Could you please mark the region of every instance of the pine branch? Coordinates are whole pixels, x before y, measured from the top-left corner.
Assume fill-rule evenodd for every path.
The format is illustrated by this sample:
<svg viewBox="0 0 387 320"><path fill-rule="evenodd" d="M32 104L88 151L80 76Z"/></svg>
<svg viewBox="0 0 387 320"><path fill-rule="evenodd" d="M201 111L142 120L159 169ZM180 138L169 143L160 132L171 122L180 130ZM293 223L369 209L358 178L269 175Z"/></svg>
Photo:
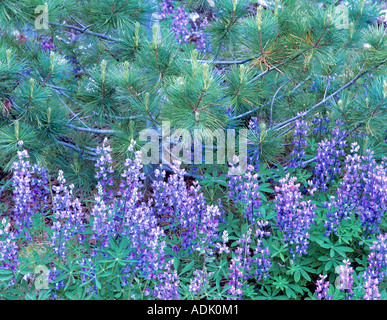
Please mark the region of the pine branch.
<svg viewBox="0 0 387 320"><path fill-rule="evenodd" d="M86 128L78 127L74 125L70 124L66 124L67 127L80 131L88 132L98 134L113 134L118 132L115 130L99 129L95 129L87 127Z"/></svg>
<svg viewBox="0 0 387 320"><path fill-rule="evenodd" d="M284 84L279 87L273 96L270 109L270 128L272 125L272 117L273 105L276 97L279 91L292 80L294 79L292 78L290 79L288 79Z"/></svg>
<svg viewBox="0 0 387 320"><path fill-rule="evenodd" d="M354 78L343 86L327 97L320 101L320 102L313 106L307 111L300 115L296 116L278 124L273 127L274 130L280 130L285 126L299 119L304 117L312 112L332 98L342 91L351 86L360 78L372 70L377 68L386 63L387 61L387 60L381 62L376 65L369 68L364 71L360 71ZM360 69L363 70L364 66L365 65Z"/></svg>
<svg viewBox="0 0 387 320"><path fill-rule="evenodd" d="M69 121L68 123L72 122L74 120L80 121L85 127L90 128L90 127L85 124L82 120L82 119L78 117L79 116L75 114L67 104L62 101L63 100L58 97L58 98L64 105L73 115L73 116ZM140 117L132 116L123 117L125 116L118 116L110 115L108 116L115 119L124 120L135 120L139 118ZM66 94L62 92L59 92L59 94L61 94L71 99L71 97ZM60 90L60 86L59 89L55 88L54 87L56 86L53 86L53 89L56 90ZM94 112L92 113L95 115L98 113ZM76 101L72 99L75 103ZM57 91L56 94L58 95Z"/></svg>
<svg viewBox="0 0 387 320"><path fill-rule="evenodd" d="M67 148L74 150L80 153L80 155L83 155L83 153L86 153L92 156L93 157L88 159L88 160L93 159L97 160L96 159L97 154L94 152L86 150L81 150L78 146L62 141L58 140L58 143L62 145Z"/></svg>
<svg viewBox="0 0 387 320"><path fill-rule="evenodd" d="M287 133L295 127L295 125L293 125L286 130L280 133L277 137L280 137L286 134Z"/></svg>
<svg viewBox="0 0 387 320"><path fill-rule="evenodd" d="M237 65L244 64L253 60L253 58L245 58L247 59L239 60L230 61L224 60L197 60L198 63L204 63L216 65ZM183 61L188 62L192 62L192 59L183 59Z"/></svg>
<svg viewBox="0 0 387 320"><path fill-rule="evenodd" d="M60 24L52 22L49 22L49 24L60 27L64 28L71 29L90 35L100 38L100 39L109 41L116 42L120 41L120 39L110 37L103 34L98 33L88 30L92 25L84 27L84 28L77 27L73 25L64 24Z"/></svg>
<svg viewBox="0 0 387 320"><path fill-rule="evenodd" d="M291 90L289 94L286 94L282 95L276 99L281 99L286 96L295 92L307 81L311 78L311 75L310 75L301 82L294 88ZM232 118L231 120L237 120L245 117L256 111L263 106L260 106L258 107L253 109L246 112L242 114ZM264 106L269 104L267 103L263 105Z"/></svg>
<svg viewBox="0 0 387 320"><path fill-rule="evenodd" d="M80 122L86 127L88 127L72 110L66 103L62 100L57 92L55 92L57 96L57 97L62 104L67 108L74 117L71 119L75 119Z"/></svg>
<svg viewBox="0 0 387 320"><path fill-rule="evenodd" d="M310 50L307 50L300 52L294 56L287 59L283 61L277 65L269 68L264 71L253 78L248 82L253 82L257 80L263 76L274 70L278 70L279 67L298 58L300 56Z"/></svg>

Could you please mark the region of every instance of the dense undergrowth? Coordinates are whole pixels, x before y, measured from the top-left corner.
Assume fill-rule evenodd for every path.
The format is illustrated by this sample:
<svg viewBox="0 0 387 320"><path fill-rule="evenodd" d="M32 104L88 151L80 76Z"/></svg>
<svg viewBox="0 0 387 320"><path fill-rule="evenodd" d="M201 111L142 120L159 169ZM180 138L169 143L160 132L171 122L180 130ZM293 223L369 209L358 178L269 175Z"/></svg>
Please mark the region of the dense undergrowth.
<svg viewBox="0 0 387 320"><path fill-rule="evenodd" d="M127 159L119 180L115 179L114 162L107 141L96 150L100 158L96 161L98 185L91 206L81 202L74 193L74 185L68 185L61 170L54 181L45 168L30 164L27 150L18 153L19 160L14 163L12 180L14 208L11 216L1 220L2 298L55 299L270 299L370 299L385 298L386 256L386 235L387 171L386 162L377 165L370 150L365 156L358 155L359 147L356 142L346 145L346 132L337 125L330 132L331 138L322 140L312 148L317 153L310 172L295 164L296 170L285 173L280 166L277 179L272 179L273 171L261 165L249 165L245 174L225 176L220 185L224 196L220 197L217 204L211 204L206 195L215 189L219 182L209 180L202 186L194 181L189 187L177 162L171 175L156 169L156 175L164 178L153 182L150 195L145 198L140 151L135 152ZM303 145L309 146L310 138L306 138ZM305 139L306 129L301 131Z"/></svg>
<svg viewBox="0 0 387 320"><path fill-rule="evenodd" d="M267 299L362 300L387 299L387 111L387 40L384 22L380 22L381 1L347 1L346 16L337 17L342 1L250 1L246 0L132 1L121 0L47 1L49 16L48 29L34 30L34 9L43 2L36 0L21 0L14 4L0 0L0 299L105 299ZM233 132L240 143L243 129L247 132L247 170L235 175L241 163L241 147L224 163L220 163L219 152L213 162L163 161L162 165L143 163L141 149L149 141L140 136L144 129L152 129L158 142L166 122L174 133L167 142L171 146L187 145L186 137L201 129L210 150L220 150L220 139L208 140L214 132ZM207 161L207 152L202 152L198 158Z"/></svg>

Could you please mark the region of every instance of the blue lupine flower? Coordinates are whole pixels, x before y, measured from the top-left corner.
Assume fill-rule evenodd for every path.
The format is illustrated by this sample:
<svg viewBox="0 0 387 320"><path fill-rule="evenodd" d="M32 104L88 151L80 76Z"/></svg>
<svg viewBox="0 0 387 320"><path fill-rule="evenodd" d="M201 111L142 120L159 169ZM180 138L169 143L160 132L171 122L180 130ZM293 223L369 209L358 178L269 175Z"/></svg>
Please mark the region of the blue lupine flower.
<svg viewBox="0 0 387 320"><path fill-rule="evenodd" d="M292 259L294 259L296 255L302 256L303 254L307 254L307 249L309 242L309 234L308 232L312 224L314 224L314 211L316 207L310 200L305 201L301 201L302 197L303 197L299 189L300 184L294 184L297 178L295 177L290 178L288 173L285 178L280 179L280 187L276 186L275 189L277 194L274 200L277 213L277 218L276 225L284 234L283 240L292 255Z"/></svg>

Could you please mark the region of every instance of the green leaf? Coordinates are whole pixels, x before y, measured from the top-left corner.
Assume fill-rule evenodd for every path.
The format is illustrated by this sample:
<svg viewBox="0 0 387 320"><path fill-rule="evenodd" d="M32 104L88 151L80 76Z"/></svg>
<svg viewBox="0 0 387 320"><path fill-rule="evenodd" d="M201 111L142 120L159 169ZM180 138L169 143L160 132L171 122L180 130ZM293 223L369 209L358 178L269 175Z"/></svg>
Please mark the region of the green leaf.
<svg viewBox="0 0 387 320"><path fill-rule="evenodd" d="M101 289L101 284L98 279L95 279L96 285L98 289Z"/></svg>
<svg viewBox="0 0 387 320"><path fill-rule="evenodd" d="M311 281L311 279L307 272L305 272L305 271L301 269L302 270L300 270L303 277L305 279L308 281Z"/></svg>
<svg viewBox="0 0 387 320"><path fill-rule="evenodd" d="M321 247L326 249L330 249L332 246L326 243L322 242L318 242L318 243Z"/></svg>
<svg viewBox="0 0 387 320"><path fill-rule="evenodd" d="M300 272L301 271L296 271L294 275L294 280L297 282L301 281L300 280L300 275L301 277Z"/></svg>
<svg viewBox="0 0 387 320"><path fill-rule="evenodd" d="M319 259L317 260L324 262L328 261L332 258L325 256L321 256L317 258Z"/></svg>
<svg viewBox="0 0 387 320"><path fill-rule="evenodd" d="M2 275L12 274L12 271L8 269L0 269L0 275L1 275L4 274Z"/></svg>
<svg viewBox="0 0 387 320"><path fill-rule="evenodd" d="M288 286L287 286L285 290L286 291L286 295L289 297L291 297L297 299L297 297L293 290Z"/></svg>
<svg viewBox="0 0 387 320"><path fill-rule="evenodd" d="M71 300L78 300L76 296L74 296L71 292L67 291L65 292L65 296Z"/></svg>
<svg viewBox="0 0 387 320"><path fill-rule="evenodd" d="M346 257L346 252L353 252L354 250L352 248L348 247L341 246L339 247L334 247L335 251L339 253L341 256Z"/></svg>
<svg viewBox="0 0 387 320"><path fill-rule="evenodd" d="M175 270L178 270L178 268L180 264L180 259L176 257L174 259L174 266Z"/></svg>
<svg viewBox="0 0 387 320"><path fill-rule="evenodd" d="M333 263L331 259L330 261L328 261L324 268L325 271L327 271L332 267L332 263Z"/></svg>
<svg viewBox="0 0 387 320"><path fill-rule="evenodd" d="M13 275L8 275L10 276L4 276L0 277L0 281L7 281L13 278Z"/></svg>
<svg viewBox="0 0 387 320"><path fill-rule="evenodd" d="M290 287L295 291L301 294L303 294L303 290L302 289L299 285L293 284L289 284Z"/></svg>
<svg viewBox="0 0 387 320"><path fill-rule="evenodd" d="M195 262L193 261L190 262L190 263L186 265L180 273L179 276L182 275L188 271L192 268Z"/></svg>

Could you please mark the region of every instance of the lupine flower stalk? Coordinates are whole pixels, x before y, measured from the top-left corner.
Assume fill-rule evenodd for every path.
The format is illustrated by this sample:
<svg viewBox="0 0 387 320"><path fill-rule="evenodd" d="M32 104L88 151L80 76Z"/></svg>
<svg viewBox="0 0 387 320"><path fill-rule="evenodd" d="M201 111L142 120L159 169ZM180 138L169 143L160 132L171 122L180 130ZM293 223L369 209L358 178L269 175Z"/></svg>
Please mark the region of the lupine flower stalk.
<svg viewBox="0 0 387 320"><path fill-rule="evenodd" d="M330 201L323 204L328 210L327 215L327 219L324 224L327 228L325 235L329 235L332 231L336 233L341 220L349 220L355 212L359 215L364 229L364 233L380 233L379 225L386 209L387 203L387 175L384 162L378 166L373 156L373 152L366 150L367 155L361 156L357 153L360 147L355 141L351 146L351 154L347 155L344 168L345 174L336 193L336 198L331 196Z"/></svg>
<svg viewBox="0 0 387 320"><path fill-rule="evenodd" d="M110 227L110 236L119 242L123 238L129 241L130 253L125 259L130 261L126 267L122 269L123 276L127 279L131 277L133 273L140 274L149 280L156 277L156 272L162 268L164 261L164 255L165 241L160 240L164 235L164 231L158 224L157 218L154 212L150 207L150 204L143 202L143 191L145 175L141 171L142 167L141 162L141 150L134 153L134 159L129 158L124 162L125 169L121 175L122 179L115 197L110 206L111 210L112 223L105 225ZM135 142L133 140L128 148L129 153L134 151ZM123 283L127 283L124 278Z"/></svg>
<svg viewBox="0 0 387 320"><path fill-rule="evenodd" d="M347 145L345 138L347 137L345 130L341 131L336 127L330 133L332 136L331 140L326 138L319 142L317 150L316 161L315 160L316 165L313 171L315 176L313 179L314 184L318 187L324 192L327 191L328 187L327 185L336 177L342 173L342 168L340 160L340 157L344 157L345 153L344 149ZM339 126L342 125L342 122L338 121L335 123Z"/></svg>
<svg viewBox="0 0 387 320"><path fill-rule="evenodd" d="M208 284L208 273L204 270L196 270L193 272L194 278L190 280L189 290L193 297L196 296L200 296L203 292L205 288Z"/></svg>
<svg viewBox="0 0 387 320"><path fill-rule="evenodd" d="M73 239L81 242L84 241L83 233L85 229L83 221L84 215L79 199L73 196L74 185L71 184L68 189L66 185L66 180L63 176L63 171L60 170L58 177L59 186L53 186L53 190L55 193L53 199L53 205L52 209L53 213L53 223L52 228L54 231L51 238L51 246L53 247L54 253L66 258L66 243Z"/></svg>
<svg viewBox="0 0 387 320"><path fill-rule="evenodd" d="M97 193L95 196L95 203L91 215L93 218L93 225L92 229L94 233L93 238L94 240L99 241L102 247L107 247L109 244L109 238L116 233L117 225L118 223L115 216L116 208L114 203L112 200L114 197L114 192L108 189L113 186L114 182L111 176L114 172L112 165L113 161L111 155L112 150L110 146L107 145L107 141L105 138L102 147L97 147L96 153L99 157L95 165L99 169L94 177L99 180L97 186Z"/></svg>
<svg viewBox="0 0 387 320"><path fill-rule="evenodd" d="M276 186L275 190L277 194L274 200L277 213L277 220L276 224L283 233L283 240L292 255L292 260L297 255L301 256L307 253L307 249L309 242L309 230L314 221L315 211L315 206L310 200L304 201L300 201L303 197L299 190L300 184L295 184L296 177L289 178L291 177L288 173L285 178L280 179L280 187Z"/></svg>
<svg viewBox="0 0 387 320"><path fill-rule="evenodd" d="M241 299L242 297L243 292L242 288L245 275L243 271L243 264L242 257L239 253L231 259L231 262L229 268L230 273L229 274L229 280L227 284L231 287L226 291L233 296L234 296L238 297L234 299Z"/></svg>
<svg viewBox="0 0 387 320"><path fill-rule="evenodd" d="M339 288L341 291L345 291L349 294L347 298L349 301L354 293L352 289L353 285L353 276L352 274L354 271L352 267L350 267L350 263L348 259L344 260L343 261L344 265L340 265L339 268L339 273L340 283Z"/></svg>
<svg viewBox="0 0 387 320"><path fill-rule="evenodd" d="M200 191L200 185L196 182L188 189L184 179L185 170L179 168L180 163L176 162L172 167L175 173L169 176L167 181L154 181L153 186L153 202L155 215L164 223L169 224L171 232L181 231L180 238L182 242L181 249L189 249L189 251L197 250L202 251L205 243L206 250L212 251L216 248L212 241L218 237L217 232L218 223L220 212L218 206L206 206L204 196ZM165 177L166 173L156 170L156 176L161 176ZM174 249L179 251L179 248Z"/></svg>
<svg viewBox="0 0 387 320"><path fill-rule="evenodd" d="M256 241L256 247L254 250L253 255L251 260L251 264L254 270L254 275L258 282L269 277L269 271L272 265L270 257L270 250L268 246L264 247L263 242L263 238L266 236L270 236L270 232L264 230L265 227L268 226L268 221L262 222L264 221L257 221L257 228L255 232L254 236L257 240Z"/></svg>
<svg viewBox="0 0 387 320"><path fill-rule="evenodd" d="M233 200L236 207L240 209L243 217L247 219L250 223L254 223L260 215L259 210L258 210L261 203L261 196L259 192L259 183L258 181L259 177L257 172L254 172L254 167L251 165L247 165L246 172L242 175L231 175L228 183L229 193L229 198Z"/></svg>
<svg viewBox="0 0 387 320"><path fill-rule="evenodd" d="M9 269L15 271L20 262L18 256L18 246L16 242L16 234L10 229L12 228L9 219L3 217L0 223L0 269ZM11 284L17 279L13 278L11 280Z"/></svg>
<svg viewBox="0 0 387 320"><path fill-rule="evenodd" d="M371 252L369 254L367 259L368 261L368 267L365 273L366 276L378 279L379 283L387 278L387 234L381 234L377 236L377 240L375 240L370 248Z"/></svg>
<svg viewBox="0 0 387 320"><path fill-rule="evenodd" d="M321 274L319 275L320 279L316 282L316 288L315 293L317 293L317 299L322 300L332 300L332 296L328 296L329 282L330 281L325 281L327 275L321 275Z"/></svg>
<svg viewBox="0 0 387 320"><path fill-rule="evenodd" d="M171 29L175 36L176 41L180 44L186 43L193 42L197 50L201 50L203 54L211 51L211 46L208 37L202 30L206 27L208 23L207 18L202 19L198 25L198 31L190 25L190 21L189 16L184 5L180 7L175 8L172 1L167 0L163 0L162 4L160 17L161 19L172 18Z"/></svg>
<svg viewBox="0 0 387 320"><path fill-rule="evenodd" d="M29 161L29 155L27 150L17 151L18 161L14 162L12 168L13 169L12 184L14 188L13 195L14 208L13 211L13 219L15 222L15 227L18 228L19 232L23 233L27 240L31 240L32 237L28 230L32 227L32 217L37 213L43 213L48 201L48 175L47 170L36 165L32 166ZM19 146L23 146L23 142L19 142Z"/></svg>
<svg viewBox="0 0 387 320"><path fill-rule="evenodd" d="M166 263L165 268L163 272L159 274L158 279L158 284L155 289L155 295L157 299L164 300L180 300L178 289L179 285L179 277L176 270L172 270L173 264L173 259Z"/></svg>
<svg viewBox="0 0 387 320"><path fill-rule="evenodd" d="M291 160L291 165L296 168L297 167L305 167L304 162L306 154L305 153L305 149L309 144L306 139L308 137L308 133L309 125L306 121L302 119L298 119L295 123L295 129L293 133L294 138L293 142L294 148L290 155L293 156ZM304 113L297 113L298 117Z"/></svg>
<svg viewBox="0 0 387 320"><path fill-rule="evenodd" d="M379 284L379 282L377 278L374 278L370 276L369 275L366 279L364 286L365 293L363 297L363 299L368 300L380 300L381 295L380 295L378 286Z"/></svg>

